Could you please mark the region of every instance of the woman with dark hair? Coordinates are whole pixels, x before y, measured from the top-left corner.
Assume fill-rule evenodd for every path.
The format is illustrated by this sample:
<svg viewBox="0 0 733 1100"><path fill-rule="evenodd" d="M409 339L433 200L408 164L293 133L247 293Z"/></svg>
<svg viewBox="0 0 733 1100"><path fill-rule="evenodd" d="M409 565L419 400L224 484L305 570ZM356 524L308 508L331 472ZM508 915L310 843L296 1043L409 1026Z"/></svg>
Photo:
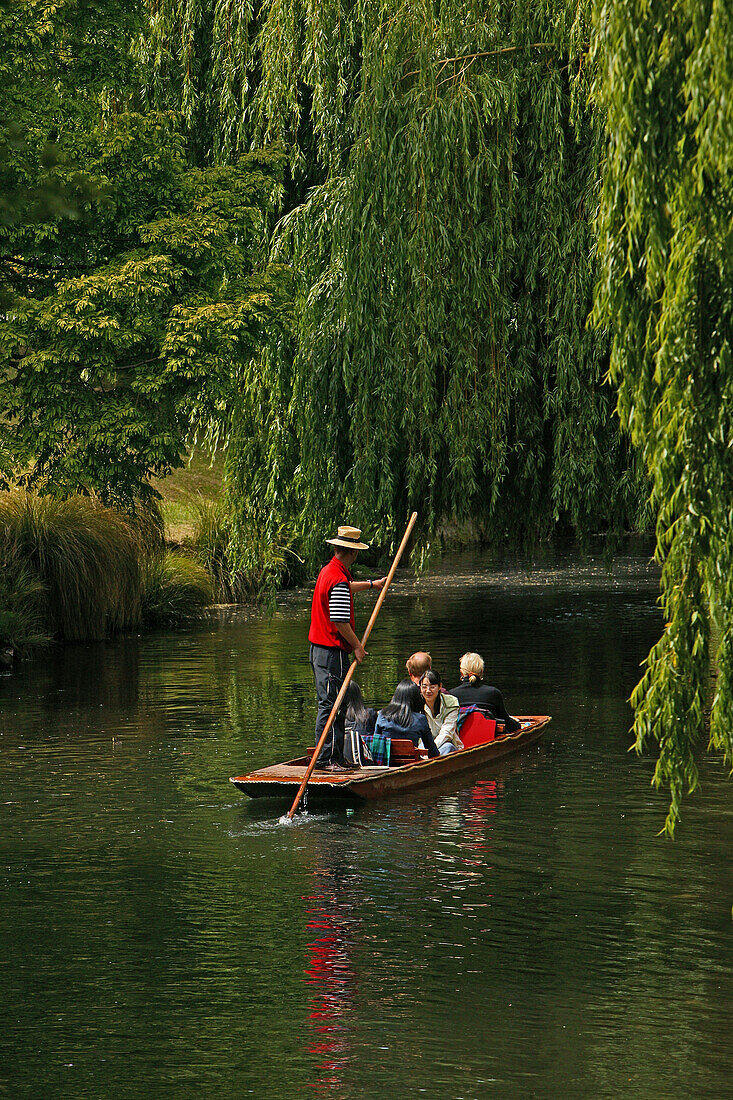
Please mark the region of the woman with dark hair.
<svg viewBox="0 0 733 1100"><path fill-rule="evenodd" d="M484 683L484 661L478 653L468 652L461 657L459 667L461 682L452 692L461 707L474 706L486 716L504 723L505 733L511 733L521 728L521 723L508 714L501 692L496 688Z"/></svg>
<svg viewBox="0 0 733 1100"><path fill-rule="evenodd" d="M441 692L442 681L440 675L434 668L424 673L420 681L420 690L424 703L424 712L440 755L446 755L451 752L464 747L457 730L457 724L459 713L459 704L457 699L452 695Z"/></svg>
<svg viewBox="0 0 733 1100"><path fill-rule="evenodd" d="M419 688L407 677L399 683L395 689L391 702L378 713L374 734L381 734L397 739L409 738L417 748L422 740L429 757L437 757L439 752L432 735L427 719L423 713L423 703Z"/></svg>
<svg viewBox="0 0 733 1100"><path fill-rule="evenodd" d="M344 700L346 707L346 725L352 727L362 736L370 734L374 731L377 716L377 712L374 708L366 707L360 687L356 680L352 679L347 688Z"/></svg>
<svg viewBox="0 0 733 1100"><path fill-rule="evenodd" d="M376 709L366 707L361 690L356 680L352 679L347 688L344 699L344 704L346 708L345 719L345 731L344 752L347 763L359 766L372 762L371 754L363 739L374 732L377 715Z"/></svg>

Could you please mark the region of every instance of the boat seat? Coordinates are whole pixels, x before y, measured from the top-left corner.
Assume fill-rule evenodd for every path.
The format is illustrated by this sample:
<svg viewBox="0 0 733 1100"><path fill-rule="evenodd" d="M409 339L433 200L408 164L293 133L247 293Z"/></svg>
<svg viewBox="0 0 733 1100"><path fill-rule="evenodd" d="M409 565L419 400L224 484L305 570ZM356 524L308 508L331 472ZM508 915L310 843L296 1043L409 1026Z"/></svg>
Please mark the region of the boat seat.
<svg viewBox="0 0 733 1100"><path fill-rule="evenodd" d="M391 738L390 766L397 766L408 763L422 758L420 752L409 738L405 739Z"/></svg>
<svg viewBox="0 0 733 1100"><path fill-rule="evenodd" d="M468 714L461 725L459 733L460 738L466 748L491 742L503 731L503 724L500 724L477 711Z"/></svg>
<svg viewBox="0 0 733 1100"><path fill-rule="evenodd" d="M390 745L390 766L399 766L423 758L423 753L415 747L411 739L408 738L404 739L392 738ZM313 745L306 749L306 755L308 762L312 758L315 748Z"/></svg>

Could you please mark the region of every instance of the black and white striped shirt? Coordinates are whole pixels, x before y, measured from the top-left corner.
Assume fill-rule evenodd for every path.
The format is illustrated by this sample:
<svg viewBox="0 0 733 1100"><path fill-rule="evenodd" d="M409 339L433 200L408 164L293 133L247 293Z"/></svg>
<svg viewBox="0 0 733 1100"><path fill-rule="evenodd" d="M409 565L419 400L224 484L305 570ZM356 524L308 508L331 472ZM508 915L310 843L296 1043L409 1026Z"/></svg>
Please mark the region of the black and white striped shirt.
<svg viewBox="0 0 733 1100"><path fill-rule="evenodd" d="M331 622L346 623L350 622L351 612L351 595L349 583L345 581L336 584L331 590L329 596L329 618Z"/></svg>

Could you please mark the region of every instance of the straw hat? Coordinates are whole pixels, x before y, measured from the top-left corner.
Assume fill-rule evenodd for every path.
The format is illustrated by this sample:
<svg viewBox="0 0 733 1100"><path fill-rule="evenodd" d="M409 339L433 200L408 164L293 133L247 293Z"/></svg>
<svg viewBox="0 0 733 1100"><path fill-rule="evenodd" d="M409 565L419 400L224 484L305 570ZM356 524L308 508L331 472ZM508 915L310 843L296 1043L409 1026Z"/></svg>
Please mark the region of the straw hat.
<svg viewBox="0 0 733 1100"><path fill-rule="evenodd" d="M369 548L369 544L360 542L361 530L350 526L339 526L337 537L325 540L332 545L348 549L357 550L364 550Z"/></svg>

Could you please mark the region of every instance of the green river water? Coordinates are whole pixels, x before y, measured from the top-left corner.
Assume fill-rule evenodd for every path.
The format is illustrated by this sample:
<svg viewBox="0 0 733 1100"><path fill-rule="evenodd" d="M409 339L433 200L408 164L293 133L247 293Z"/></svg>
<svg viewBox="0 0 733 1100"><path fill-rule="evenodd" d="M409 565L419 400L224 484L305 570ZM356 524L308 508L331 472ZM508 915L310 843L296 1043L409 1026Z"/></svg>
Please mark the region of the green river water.
<svg viewBox="0 0 733 1100"><path fill-rule="evenodd" d="M702 763L702 791L687 801L676 841L659 838L667 801L649 786L654 763L629 753L629 694L659 627L656 572L641 549L620 553L610 574L599 560L553 550L532 567L473 554L446 558L420 582L403 573L384 605L359 678L368 702L386 701L410 651L427 647L450 688L462 651L480 651L511 712L553 714L543 741L505 764L416 795L349 809L314 810L283 826L278 803L249 801L228 783L228 776L294 755L312 741L314 698L306 645L309 593L288 593L273 620L242 610L226 611L192 631L125 638L105 645L67 648L0 681L0 1096L15 1098L319 1097L478 1100L485 1098L720 1098L733 1097L732 789L718 760ZM372 598L357 595L357 625L365 625Z"/></svg>

